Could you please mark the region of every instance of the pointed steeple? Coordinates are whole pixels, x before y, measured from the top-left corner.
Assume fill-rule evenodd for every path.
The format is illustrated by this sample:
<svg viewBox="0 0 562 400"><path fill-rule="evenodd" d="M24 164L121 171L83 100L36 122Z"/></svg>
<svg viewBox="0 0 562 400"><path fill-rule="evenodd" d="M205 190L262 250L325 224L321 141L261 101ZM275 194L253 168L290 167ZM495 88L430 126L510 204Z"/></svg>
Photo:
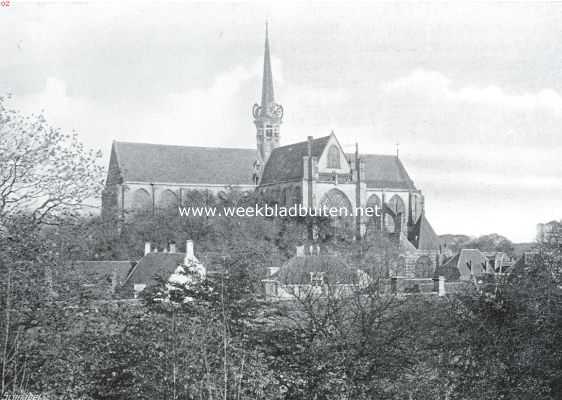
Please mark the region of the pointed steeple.
<svg viewBox="0 0 562 400"><path fill-rule="evenodd" d="M283 118L283 109L282 105L275 102L270 54L268 25L266 21L265 44L261 104L253 104L252 114L256 128L257 157L254 177L255 181L259 181L262 170L266 163L272 151L279 145L280 137L280 128Z"/></svg>
<svg viewBox="0 0 562 400"><path fill-rule="evenodd" d="M272 73L270 55L270 51L268 33L268 24L266 20L265 42L264 61L263 77L262 88L262 93L261 106L264 107L274 102L274 93Z"/></svg>

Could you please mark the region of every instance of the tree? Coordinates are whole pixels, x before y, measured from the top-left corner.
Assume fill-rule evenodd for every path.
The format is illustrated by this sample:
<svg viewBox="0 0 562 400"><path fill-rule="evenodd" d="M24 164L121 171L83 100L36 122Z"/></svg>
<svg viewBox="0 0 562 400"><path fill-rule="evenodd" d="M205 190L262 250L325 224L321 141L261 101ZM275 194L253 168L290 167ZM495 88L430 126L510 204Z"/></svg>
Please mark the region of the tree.
<svg viewBox="0 0 562 400"><path fill-rule="evenodd" d="M44 364L48 358L48 351L39 351L37 338L43 330L56 334L61 326L61 317L66 306L80 300L79 282L67 274L64 286L57 289L53 283L52 273L57 265L62 265L58 247L45 228L49 226L59 226L73 222L87 200L99 194L101 187L101 169L97 163L100 154L86 150L74 135L67 135L49 125L42 115L25 116L7 108L5 99L0 97L0 301L2 312L0 323L1 361L1 377L0 395L30 386L37 375L37 367Z"/></svg>
<svg viewBox="0 0 562 400"><path fill-rule="evenodd" d="M0 98L0 219L3 230L10 220L24 213L29 216L34 223L53 223L55 217L75 213L87 200L98 196L101 188L101 167L96 163L101 153L86 150L78 140L76 135L70 135L50 126L42 115L24 116L17 112L6 107L5 98Z"/></svg>

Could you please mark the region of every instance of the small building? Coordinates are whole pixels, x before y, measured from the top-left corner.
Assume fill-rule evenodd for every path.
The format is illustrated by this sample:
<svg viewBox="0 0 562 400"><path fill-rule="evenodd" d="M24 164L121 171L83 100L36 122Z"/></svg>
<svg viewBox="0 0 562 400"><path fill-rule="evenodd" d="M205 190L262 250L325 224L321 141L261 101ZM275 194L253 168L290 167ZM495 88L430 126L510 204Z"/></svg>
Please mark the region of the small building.
<svg viewBox="0 0 562 400"><path fill-rule="evenodd" d="M151 251L149 242L145 246L145 254L131 270L126 279L123 286L123 290L126 295L131 295L136 298L145 288L155 285L162 281L168 282L167 288L169 289L176 285L189 284L191 281L188 271L196 273L201 277L206 276L206 269L194 253L193 241L189 239L186 243L186 252L175 252L175 247L169 249L174 251L158 252Z"/></svg>
<svg viewBox="0 0 562 400"><path fill-rule="evenodd" d="M502 252L484 252L484 254L488 259L490 265L496 274L507 274L510 270L514 263L514 262L506 253Z"/></svg>
<svg viewBox="0 0 562 400"><path fill-rule="evenodd" d="M371 279L364 271L352 269L345 264L340 257L333 255L320 254L319 247L315 246L309 254L305 254L303 245L297 249L297 254L277 269L272 270L269 278L264 280L266 298L270 300L287 300L311 296L339 296L348 295L359 289L366 287Z"/></svg>
<svg viewBox="0 0 562 400"><path fill-rule="evenodd" d="M460 252L441 266L437 268L436 273L437 276L444 276L447 282L458 281L470 281L480 277L486 274L495 274L494 268L484 253L477 249L462 249Z"/></svg>
<svg viewBox="0 0 562 400"><path fill-rule="evenodd" d="M553 220L547 223L541 223L537 225L537 242L544 245L555 246L562 246L562 220L560 221Z"/></svg>

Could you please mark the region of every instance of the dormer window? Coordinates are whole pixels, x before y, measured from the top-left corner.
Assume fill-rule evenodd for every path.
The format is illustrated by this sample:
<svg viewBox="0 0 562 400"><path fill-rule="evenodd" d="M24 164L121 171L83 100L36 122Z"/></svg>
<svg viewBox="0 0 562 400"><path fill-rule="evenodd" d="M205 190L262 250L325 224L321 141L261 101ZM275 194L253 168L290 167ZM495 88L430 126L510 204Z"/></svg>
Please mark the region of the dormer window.
<svg viewBox="0 0 562 400"><path fill-rule="evenodd" d="M311 284L312 286L316 287L320 287L324 285L324 272L310 272Z"/></svg>
<svg viewBox="0 0 562 400"><path fill-rule="evenodd" d="M336 145L332 145L329 149L328 154L328 163L327 167L333 169L339 169L340 167L340 152L337 146Z"/></svg>

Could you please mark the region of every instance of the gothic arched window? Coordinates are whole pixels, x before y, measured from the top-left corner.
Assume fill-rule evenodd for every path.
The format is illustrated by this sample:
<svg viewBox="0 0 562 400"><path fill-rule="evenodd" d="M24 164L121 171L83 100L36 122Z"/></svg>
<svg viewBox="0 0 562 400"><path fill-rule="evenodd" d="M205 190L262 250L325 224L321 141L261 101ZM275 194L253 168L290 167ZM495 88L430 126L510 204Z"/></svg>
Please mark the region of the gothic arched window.
<svg viewBox="0 0 562 400"><path fill-rule="evenodd" d="M431 278L434 273L433 268L433 264L431 260L428 256L424 255L418 258L416 262L415 269L415 278Z"/></svg>
<svg viewBox="0 0 562 400"><path fill-rule="evenodd" d="M381 232L382 222L382 217L383 213L381 200L379 198L376 194L372 194L367 201L367 208L371 208L372 216L368 219L367 227L368 231L377 232Z"/></svg>
<svg viewBox="0 0 562 400"><path fill-rule="evenodd" d="M175 209L178 205L178 198L176 194L171 190L167 189L162 192L159 199L158 206L159 208L167 210Z"/></svg>
<svg viewBox="0 0 562 400"><path fill-rule="evenodd" d="M346 230L350 228L353 221L351 217L353 212L351 203L345 194L341 191L337 189L332 189L322 196L320 203L320 209L324 209L324 206L330 213L329 209L338 216L330 217L330 223L335 230L342 229Z"/></svg>
<svg viewBox="0 0 562 400"><path fill-rule="evenodd" d="M390 233L398 230L398 223L400 226L400 231L405 231L406 228L407 216L406 208L404 202L399 195L394 195L388 203L388 207L392 212L392 216L394 220L394 226L392 230L390 229L391 227L387 225L387 229Z"/></svg>
<svg viewBox="0 0 562 400"><path fill-rule="evenodd" d="M132 208L137 211L146 211L150 209L152 204L152 200L151 196L147 190L143 188L139 188L133 193L132 200Z"/></svg>
<svg viewBox="0 0 562 400"><path fill-rule="evenodd" d="M337 146L336 145L332 145L329 149L328 154L328 161L327 166L328 168L339 169L340 167L340 152Z"/></svg>

